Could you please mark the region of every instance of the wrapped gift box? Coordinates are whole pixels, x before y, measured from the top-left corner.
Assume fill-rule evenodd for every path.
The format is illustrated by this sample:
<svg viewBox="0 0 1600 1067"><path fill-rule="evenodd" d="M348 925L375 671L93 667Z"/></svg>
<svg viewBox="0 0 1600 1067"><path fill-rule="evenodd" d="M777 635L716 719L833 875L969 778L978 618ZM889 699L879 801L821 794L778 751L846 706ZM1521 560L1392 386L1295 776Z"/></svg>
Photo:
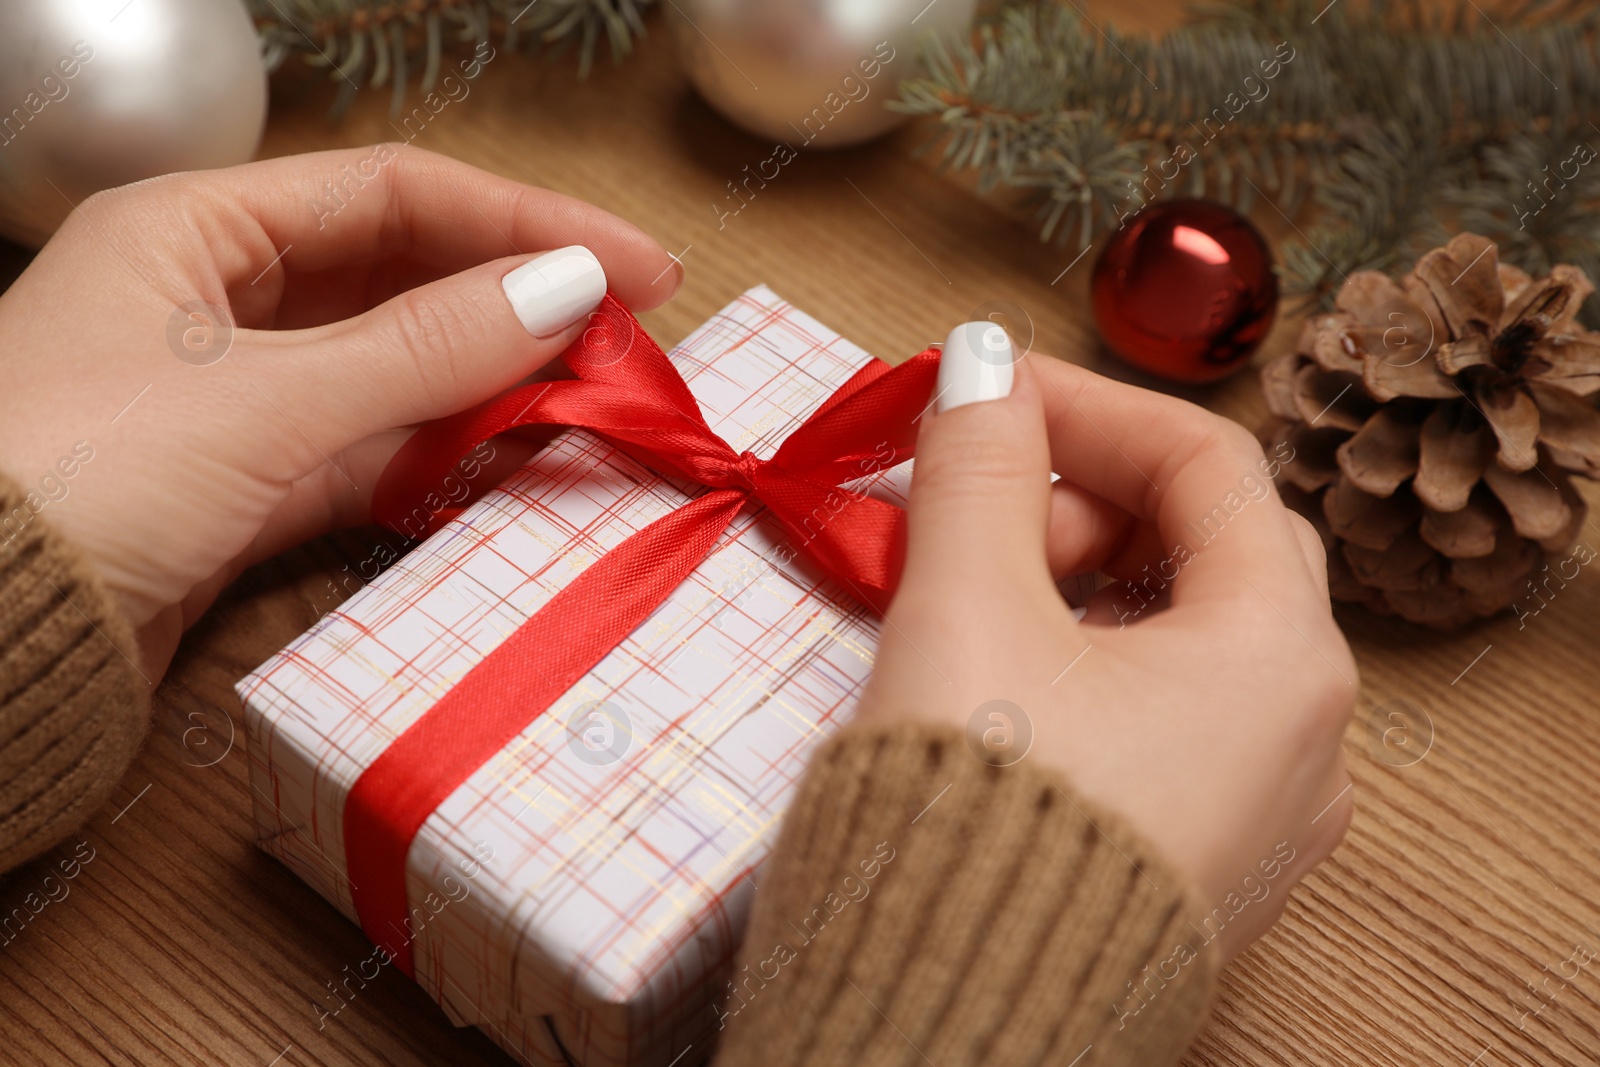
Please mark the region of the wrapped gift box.
<svg viewBox="0 0 1600 1067"><path fill-rule="evenodd" d="M849 717L871 664L878 623L871 612L780 546L781 531L762 509L747 506L708 557L648 620L453 794L425 823L406 856L415 977L459 1025L478 1025L519 1060L539 1064L694 1064L711 1052L731 961L778 824L811 749ZM585 431L572 430L237 685L246 715L250 774L261 846L354 920L341 816L351 787L388 744L574 576L629 535L691 499L698 488L663 478ZM715 431L734 448L765 456L871 356L759 286L724 309L669 353ZM324 1026L391 962L379 949L330 976L318 1022ZM849 484L878 498L903 503L909 464Z"/></svg>

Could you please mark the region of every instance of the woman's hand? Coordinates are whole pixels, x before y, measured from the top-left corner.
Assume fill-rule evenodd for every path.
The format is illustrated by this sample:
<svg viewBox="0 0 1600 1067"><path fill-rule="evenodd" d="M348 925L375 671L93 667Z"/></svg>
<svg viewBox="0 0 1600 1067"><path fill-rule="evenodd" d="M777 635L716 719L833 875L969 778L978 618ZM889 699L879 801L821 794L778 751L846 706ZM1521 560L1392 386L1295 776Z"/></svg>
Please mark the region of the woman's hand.
<svg viewBox="0 0 1600 1067"><path fill-rule="evenodd" d="M558 355L578 334L608 284L632 309L649 309L669 298L681 282L681 267L638 229L594 207L410 147L384 146L263 161L222 171L174 175L97 195L82 204L1 301L0 469L31 493L25 513L0 516L0 548L26 523L43 518L73 541L124 605L139 636L144 674L163 672L182 632L242 568L331 528L367 522L374 481L413 424L460 410L513 384ZM519 273L506 277L540 253L582 245Z"/></svg>
<svg viewBox="0 0 1600 1067"><path fill-rule="evenodd" d="M984 322L957 328L943 352L938 406L921 428L911 498L907 563L859 717L943 722L966 730L976 758L1034 761L1059 771L1086 796L1125 817L1189 879L1205 909L1223 908L1219 946L1231 958L1280 915L1289 888L1336 847L1353 814L1341 742L1357 693L1356 665L1329 611L1322 544L1309 524L1286 509L1271 488L1271 475L1293 455L1267 457L1246 430L1188 403L1111 381L1057 360L1027 357L1012 363L1004 332ZM1123 580L1099 593L1080 622L1058 594L1056 579L1099 569Z"/></svg>

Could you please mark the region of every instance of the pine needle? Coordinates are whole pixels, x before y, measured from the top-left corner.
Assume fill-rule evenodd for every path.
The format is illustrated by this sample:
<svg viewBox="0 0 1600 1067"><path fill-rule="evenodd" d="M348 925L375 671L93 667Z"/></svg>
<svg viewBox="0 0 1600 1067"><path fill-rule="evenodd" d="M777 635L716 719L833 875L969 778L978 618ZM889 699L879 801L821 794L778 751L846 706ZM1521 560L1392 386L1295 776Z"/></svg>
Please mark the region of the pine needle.
<svg viewBox="0 0 1600 1067"><path fill-rule="evenodd" d="M1600 151L1600 89L1600 10L1588 0L1528 0L1490 16L1468 0L1440 4L1408 0L1243 0L1198 8L1194 20L1159 37L1093 26L1073 6L1036 2L1005 6L980 25L968 44L926 43L922 76L904 83L896 108L937 121L946 163L976 171L982 189L1013 188L1038 209L1042 237L1080 250L1147 202L1186 195L1214 197L1244 210L1263 198L1304 230L1283 247L1286 290L1326 306L1346 276L1360 269L1399 270L1454 231L1470 229L1498 241L1505 259L1537 275L1556 262L1573 262L1600 279ZM1600 326L1594 299L1585 318Z"/></svg>
<svg viewBox="0 0 1600 1067"><path fill-rule="evenodd" d="M459 49L467 56L498 32L500 45L510 50L527 41L553 52L577 44L581 72L587 75L600 39L605 38L614 61L625 59L644 30L642 14L653 0L246 0L263 41L263 57L271 70L297 55L313 66L330 67L330 79L340 86L335 106L336 117L349 107L359 86L380 87L392 81L392 117L401 113L412 72L420 71L420 92L429 93L440 76L446 48Z"/></svg>

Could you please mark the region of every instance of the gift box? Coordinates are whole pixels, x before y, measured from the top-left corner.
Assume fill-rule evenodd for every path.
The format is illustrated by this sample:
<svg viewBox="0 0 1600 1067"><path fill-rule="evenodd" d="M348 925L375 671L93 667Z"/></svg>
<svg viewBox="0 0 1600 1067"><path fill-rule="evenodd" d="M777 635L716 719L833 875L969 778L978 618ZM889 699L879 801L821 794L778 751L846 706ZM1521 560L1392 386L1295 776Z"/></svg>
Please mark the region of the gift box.
<svg viewBox="0 0 1600 1067"><path fill-rule="evenodd" d="M792 545L795 532L753 498L740 508L707 554L645 619L445 797L401 844L403 907L375 927L370 870L351 861L362 848L346 805L402 737L557 595L636 532L704 497L706 487L659 473L630 450L586 430L569 428L507 481L461 512L237 686L246 714L249 767L260 845L372 935L378 947L329 977L317 1017L325 1027L385 968L407 969L458 1025L478 1025L518 1060L540 1064L696 1064L711 1053L734 952L780 820L811 750L849 718L872 662L879 621L859 589L847 589ZM760 286L742 295L669 353L711 430L744 457L767 457L873 358ZM910 467L887 441L844 487L888 503L903 503Z"/></svg>

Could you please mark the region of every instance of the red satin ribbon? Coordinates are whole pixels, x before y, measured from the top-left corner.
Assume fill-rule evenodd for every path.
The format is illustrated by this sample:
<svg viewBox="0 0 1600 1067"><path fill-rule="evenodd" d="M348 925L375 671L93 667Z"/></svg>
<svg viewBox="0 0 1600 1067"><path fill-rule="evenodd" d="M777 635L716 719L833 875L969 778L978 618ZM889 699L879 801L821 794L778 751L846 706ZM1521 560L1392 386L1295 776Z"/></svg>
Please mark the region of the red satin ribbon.
<svg viewBox="0 0 1600 1067"><path fill-rule="evenodd" d="M903 513L898 507L839 489L839 483L887 468L912 456L916 419L929 402L939 354L931 348L896 368L875 359L857 373L789 436L769 460L735 452L708 427L691 392L668 359L620 302L608 294L581 338L563 356L578 379L524 386L458 415L427 424L405 443L379 479L373 506L375 519L398 530L473 448L505 430L535 424L586 428L658 472L710 487L694 500L633 534L560 591L399 736L356 781L344 808L344 839L353 899L364 930L409 976L413 968L405 860L417 831L438 806L645 620L709 553L727 526L752 497L768 507L797 546L821 569L879 612L888 605L903 560Z"/></svg>

